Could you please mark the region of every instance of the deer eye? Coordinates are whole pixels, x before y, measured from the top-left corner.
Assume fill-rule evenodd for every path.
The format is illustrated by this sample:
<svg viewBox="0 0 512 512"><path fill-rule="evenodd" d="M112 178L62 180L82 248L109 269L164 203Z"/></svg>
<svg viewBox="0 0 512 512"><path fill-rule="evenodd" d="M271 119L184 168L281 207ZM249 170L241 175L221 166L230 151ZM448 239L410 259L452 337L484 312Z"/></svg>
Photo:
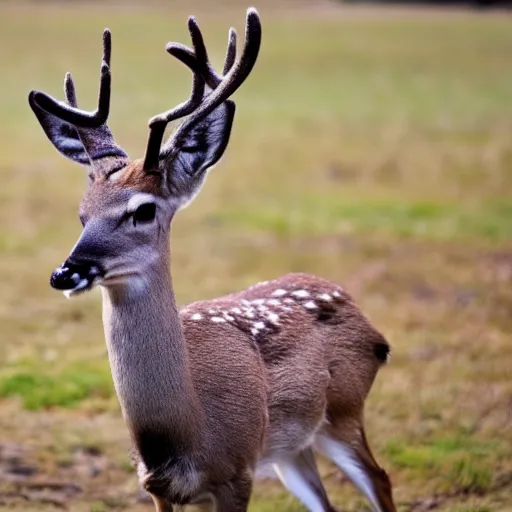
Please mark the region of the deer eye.
<svg viewBox="0 0 512 512"><path fill-rule="evenodd" d="M156 212L156 205L153 203L144 203L137 208L133 214L133 221L134 227L138 222L143 223L150 222L154 220Z"/></svg>

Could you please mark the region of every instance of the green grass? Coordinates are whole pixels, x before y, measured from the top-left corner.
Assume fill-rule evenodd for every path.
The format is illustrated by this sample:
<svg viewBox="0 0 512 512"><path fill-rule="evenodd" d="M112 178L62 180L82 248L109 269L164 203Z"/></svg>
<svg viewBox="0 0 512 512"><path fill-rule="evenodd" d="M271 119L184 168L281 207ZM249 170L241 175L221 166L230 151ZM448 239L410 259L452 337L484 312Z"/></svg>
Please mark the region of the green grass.
<svg viewBox="0 0 512 512"><path fill-rule="evenodd" d="M0 380L0 397L20 397L23 407L30 410L37 410L55 407L63 407L68 408L75 407L86 399L96 398L103 399L111 397L114 393L110 374L107 368L101 369L88 369L81 367L69 368L57 375L53 376L41 373L34 369L19 372Z"/></svg>
<svg viewBox="0 0 512 512"><path fill-rule="evenodd" d="M342 235L357 232L441 240L452 240L472 238L485 239L492 241L506 241L512 239L512 202L506 200L468 207L461 206L451 202L446 203L421 201L410 202L401 198L395 198L360 200L325 194L316 196L311 194L295 198L292 204L272 204L264 209L247 207L243 210L229 210L217 217L223 221L236 227L293 236L301 234L320 235L335 234Z"/></svg>
<svg viewBox="0 0 512 512"><path fill-rule="evenodd" d="M376 7L344 8L333 3L263 1L257 4L263 19L264 37L261 56L251 77L236 95L238 108L230 147L194 204L175 219L172 244L173 278L180 303L217 296L293 270L316 273L343 284L393 345L392 362L379 375L368 400L365 422L375 455L391 475L400 511L438 510L464 512L509 511L512 503L512 382L510 370L512 363L512 194L512 32L507 15ZM61 97L63 74L70 69L76 79L80 104L93 109L97 92L101 30L108 25L113 33L113 98L110 124L119 142L135 157L143 154L148 118L187 98L191 75L163 51L168 39L187 43L186 17L193 12L199 19L214 63L222 62L227 28L233 23L241 31L246 3L232 0L212 8L207 2L153 2L143 4L62 2L5 2L0 5L0 64L2 68L0 194L0 510L54 511L61 508L29 490L30 478L16 487L3 478L3 444L20 446L22 462L38 469L35 479L77 483L82 492L62 498L72 511L152 510L135 501L136 477L128 462L129 439L112 388L102 328L100 296L98 291L68 302L48 287L49 274L65 258L81 231L76 210L86 182L83 171L59 156L45 138L27 104L27 92L34 87ZM257 483L250 512L301 511L301 506L275 482ZM367 510L365 502L324 460L320 468L334 504L345 511Z"/></svg>
<svg viewBox="0 0 512 512"><path fill-rule="evenodd" d="M435 479L439 481L439 489L455 491L462 493L484 494L490 490L493 482L493 465L495 461L494 453L500 449L500 442L484 442L474 439L470 436L459 435L459 437L433 439L429 444L420 443L406 444L401 440L389 440L383 451L396 467L410 470L411 475L415 473L426 476L431 480Z"/></svg>

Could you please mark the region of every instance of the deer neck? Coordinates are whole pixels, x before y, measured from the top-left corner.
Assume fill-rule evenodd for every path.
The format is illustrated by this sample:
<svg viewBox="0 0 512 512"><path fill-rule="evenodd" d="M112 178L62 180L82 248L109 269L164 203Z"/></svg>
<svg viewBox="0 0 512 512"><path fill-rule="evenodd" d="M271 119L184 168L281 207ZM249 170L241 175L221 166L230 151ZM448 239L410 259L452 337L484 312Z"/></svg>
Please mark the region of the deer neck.
<svg viewBox="0 0 512 512"><path fill-rule="evenodd" d="M103 288L103 320L110 364L117 395L127 424L136 448L147 467L160 465L173 457L181 457L194 448L202 415L190 373L187 350L172 286L170 271L170 257L166 256L152 265L144 277L128 284Z"/></svg>

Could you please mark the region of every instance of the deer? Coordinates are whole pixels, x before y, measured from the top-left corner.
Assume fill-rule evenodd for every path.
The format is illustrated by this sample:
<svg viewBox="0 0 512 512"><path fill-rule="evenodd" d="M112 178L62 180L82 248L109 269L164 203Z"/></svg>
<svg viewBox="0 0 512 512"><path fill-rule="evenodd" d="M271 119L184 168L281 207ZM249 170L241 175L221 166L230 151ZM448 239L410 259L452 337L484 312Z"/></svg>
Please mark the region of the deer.
<svg viewBox="0 0 512 512"><path fill-rule="evenodd" d="M140 486L152 497L156 512L170 512L189 504L207 503L220 512L247 512L255 478L269 470L311 512L334 512L315 461L318 453L333 461L368 499L375 512L395 512L390 479L372 455L364 430L363 407L377 373L387 360L391 347L341 286L311 274L291 273L218 298L177 306L170 269L171 247L170 227L176 213L195 198L212 168L219 162L228 144L235 113L232 96L250 74L259 54L262 30L257 10L247 9L244 47L237 61L237 32L231 27L222 74L211 65L201 31L194 16L187 21L193 48L170 42L165 50L191 70L193 78L189 100L149 120L149 134L144 158L132 160L115 141L107 123L110 107L111 79L111 32L105 29L97 110L88 112L79 108L72 74L67 73L64 81L65 103L39 91L30 91L29 103L47 137L62 155L86 167L89 181L78 212L84 230L67 258L51 275L50 285L70 298L99 286L102 296L102 317L109 361L115 390L133 449L134 461ZM181 123L163 144L167 124L180 119Z"/></svg>

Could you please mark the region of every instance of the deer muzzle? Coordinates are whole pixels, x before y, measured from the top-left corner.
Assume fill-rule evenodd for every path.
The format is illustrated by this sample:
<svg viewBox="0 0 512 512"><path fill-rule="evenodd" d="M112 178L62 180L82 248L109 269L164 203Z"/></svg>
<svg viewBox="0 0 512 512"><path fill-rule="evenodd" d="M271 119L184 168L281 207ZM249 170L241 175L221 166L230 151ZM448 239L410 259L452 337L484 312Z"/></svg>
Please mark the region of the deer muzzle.
<svg viewBox="0 0 512 512"><path fill-rule="evenodd" d="M80 292L86 291L92 288L97 280L101 278L104 273L102 269L94 263L86 261L80 262L76 262L68 258L65 262L52 273L50 280L50 285L55 289L63 291L66 296L70 296Z"/></svg>

